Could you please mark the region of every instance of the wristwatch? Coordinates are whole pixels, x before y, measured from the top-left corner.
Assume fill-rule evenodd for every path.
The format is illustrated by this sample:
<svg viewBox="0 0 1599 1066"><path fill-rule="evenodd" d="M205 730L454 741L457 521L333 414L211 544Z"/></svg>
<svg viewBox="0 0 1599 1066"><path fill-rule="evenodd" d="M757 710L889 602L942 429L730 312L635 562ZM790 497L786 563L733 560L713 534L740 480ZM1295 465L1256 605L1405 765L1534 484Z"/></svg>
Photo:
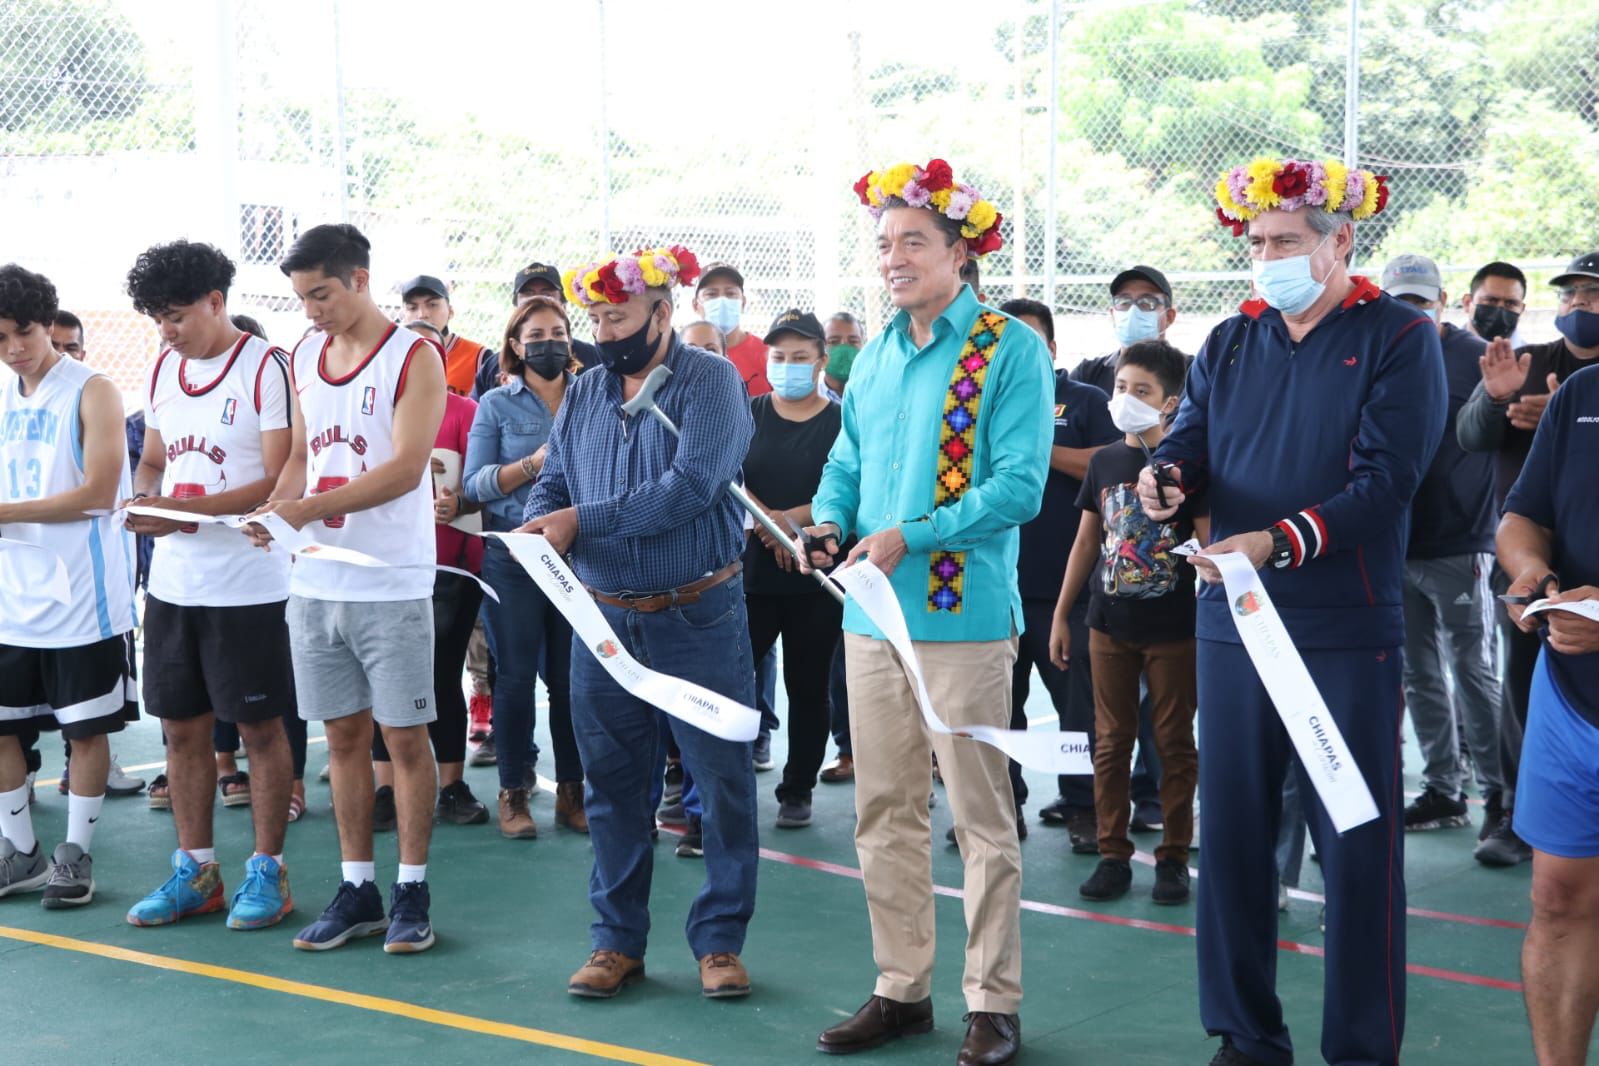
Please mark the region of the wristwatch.
<svg viewBox="0 0 1599 1066"><path fill-rule="evenodd" d="M1282 569L1291 566L1293 561L1293 552L1291 543L1287 534L1280 525L1273 525L1269 531L1272 541L1271 553L1267 559L1273 568Z"/></svg>

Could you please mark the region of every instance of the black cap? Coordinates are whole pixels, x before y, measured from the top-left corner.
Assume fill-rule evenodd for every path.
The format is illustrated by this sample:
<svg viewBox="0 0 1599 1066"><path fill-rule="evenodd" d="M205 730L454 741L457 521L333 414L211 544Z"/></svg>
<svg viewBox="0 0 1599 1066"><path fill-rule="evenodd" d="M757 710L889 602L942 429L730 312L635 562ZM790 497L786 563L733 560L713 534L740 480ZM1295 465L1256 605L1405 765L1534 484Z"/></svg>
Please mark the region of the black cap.
<svg viewBox="0 0 1599 1066"><path fill-rule="evenodd" d="M723 262L718 262L706 266L697 282L695 291L696 295L717 276L731 279L742 291L746 286L742 275L733 265Z"/></svg>
<svg viewBox="0 0 1599 1066"><path fill-rule="evenodd" d="M1142 265L1135 265L1119 273L1110 283L1110 293L1114 296L1124 284L1132 280L1143 280L1153 285L1164 294L1168 301L1173 300L1173 293L1169 283L1163 273L1153 267Z"/></svg>
<svg viewBox="0 0 1599 1066"><path fill-rule="evenodd" d="M445 283L436 277L424 275L418 275L403 283L399 290L403 299L418 291L424 291L448 299L449 291Z"/></svg>
<svg viewBox="0 0 1599 1066"><path fill-rule="evenodd" d="M825 342L825 333L821 324L813 313L791 309L784 312L775 319L763 339L763 344L772 345L776 337L786 333L791 333L809 339Z"/></svg>
<svg viewBox="0 0 1599 1066"><path fill-rule="evenodd" d="M1553 286L1562 286L1577 278L1599 279L1599 252L1590 252L1573 259L1563 274L1552 279L1550 283Z"/></svg>
<svg viewBox="0 0 1599 1066"><path fill-rule="evenodd" d="M564 289L558 268L553 265L538 262L534 262L525 267L515 275L512 294L513 298L521 293L522 289L529 283L536 280L542 280L553 286L562 301L565 301Z"/></svg>

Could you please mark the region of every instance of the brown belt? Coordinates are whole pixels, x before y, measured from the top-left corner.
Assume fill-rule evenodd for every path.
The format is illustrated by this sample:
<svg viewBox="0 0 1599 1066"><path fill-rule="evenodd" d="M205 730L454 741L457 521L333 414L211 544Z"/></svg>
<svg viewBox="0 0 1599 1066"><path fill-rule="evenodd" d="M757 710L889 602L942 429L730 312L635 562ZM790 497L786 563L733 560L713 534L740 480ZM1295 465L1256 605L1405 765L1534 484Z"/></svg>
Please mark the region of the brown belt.
<svg viewBox="0 0 1599 1066"><path fill-rule="evenodd" d="M692 604L699 601L700 594L729 580L742 571L742 560L735 561L703 578L670 591L642 596L614 596L588 587L589 593L599 602L643 613L655 613L677 605Z"/></svg>

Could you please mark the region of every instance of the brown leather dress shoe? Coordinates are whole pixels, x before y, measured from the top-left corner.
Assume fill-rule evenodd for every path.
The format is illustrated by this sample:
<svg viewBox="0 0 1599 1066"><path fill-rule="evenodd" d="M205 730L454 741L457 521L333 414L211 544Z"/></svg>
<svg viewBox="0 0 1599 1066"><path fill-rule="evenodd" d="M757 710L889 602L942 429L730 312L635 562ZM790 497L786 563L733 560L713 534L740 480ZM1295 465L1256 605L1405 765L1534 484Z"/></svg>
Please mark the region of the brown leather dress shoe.
<svg viewBox="0 0 1599 1066"><path fill-rule="evenodd" d="M927 1033L934 1027L931 997L912 1003L905 1003L873 995L851 1018L823 1032L818 1039L817 1050L829 1054L850 1054L871 1049L904 1036Z"/></svg>
<svg viewBox="0 0 1599 1066"><path fill-rule="evenodd" d="M748 974L737 954L726 952L716 952L698 959L703 995L708 998L734 998L748 995L751 989Z"/></svg>
<svg viewBox="0 0 1599 1066"><path fill-rule="evenodd" d="M840 754L836 761L823 768L818 776L823 783L841 783L853 780L854 774L853 759L851 755Z"/></svg>
<svg viewBox="0 0 1599 1066"><path fill-rule="evenodd" d="M558 825L578 833L587 834L589 829L584 803L583 783L579 781L558 783L556 793L555 820Z"/></svg>
<svg viewBox="0 0 1599 1066"><path fill-rule="evenodd" d="M569 980L568 990L571 995L589 998L612 998L626 985L642 980L646 974L643 960L630 958L614 951L601 949L593 951L587 961Z"/></svg>
<svg viewBox="0 0 1599 1066"><path fill-rule="evenodd" d="M970 1012L965 1017L969 1024L967 1034L957 1057L957 1066L1007 1066L1016 1060L1020 1045L1019 1019L1017 1015L983 1012Z"/></svg>

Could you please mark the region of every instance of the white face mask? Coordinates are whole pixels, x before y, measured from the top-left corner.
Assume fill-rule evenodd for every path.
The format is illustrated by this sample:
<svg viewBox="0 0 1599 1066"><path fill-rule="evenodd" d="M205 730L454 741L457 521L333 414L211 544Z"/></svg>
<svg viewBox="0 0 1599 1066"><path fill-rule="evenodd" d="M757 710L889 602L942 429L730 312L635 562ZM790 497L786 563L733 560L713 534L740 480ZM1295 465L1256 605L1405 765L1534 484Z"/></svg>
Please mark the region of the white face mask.
<svg viewBox="0 0 1599 1066"><path fill-rule="evenodd" d="M1129 393L1117 393L1109 402L1108 407L1113 424L1124 433L1139 434L1160 424L1163 418L1162 412Z"/></svg>

